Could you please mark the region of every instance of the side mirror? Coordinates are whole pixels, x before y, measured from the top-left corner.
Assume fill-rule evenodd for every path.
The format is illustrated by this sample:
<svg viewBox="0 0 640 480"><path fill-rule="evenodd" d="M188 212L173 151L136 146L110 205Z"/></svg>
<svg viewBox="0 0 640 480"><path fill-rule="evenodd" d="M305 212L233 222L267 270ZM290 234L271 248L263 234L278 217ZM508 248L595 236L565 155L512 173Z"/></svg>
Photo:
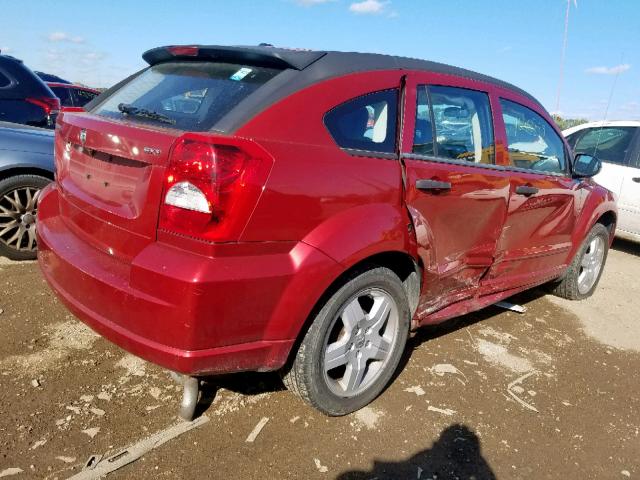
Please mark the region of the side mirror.
<svg viewBox="0 0 640 480"><path fill-rule="evenodd" d="M601 171L602 165L600 160L593 156L585 154L577 154L574 159L573 166L573 176L576 178L589 178L595 176Z"/></svg>

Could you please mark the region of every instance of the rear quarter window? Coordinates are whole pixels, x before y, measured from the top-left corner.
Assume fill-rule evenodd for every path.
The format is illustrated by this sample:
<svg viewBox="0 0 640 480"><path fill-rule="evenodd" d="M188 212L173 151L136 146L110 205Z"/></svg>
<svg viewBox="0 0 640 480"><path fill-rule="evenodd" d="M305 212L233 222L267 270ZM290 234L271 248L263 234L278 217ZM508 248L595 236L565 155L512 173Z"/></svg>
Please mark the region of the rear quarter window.
<svg viewBox="0 0 640 480"><path fill-rule="evenodd" d="M8 75L7 75L1 71L0 72L0 88L5 88L10 86L12 82Z"/></svg>
<svg viewBox="0 0 640 480"><path fill-rule="evenodd" d="M368 94L348 101L334 108L325 114L324 121L325 125L336 142L341 148L386 153L393 153L396 149L397 111L398 93L397 89L391 89Z"/></svg>
<svg viewBox="0 0 640 480"><path fill-rule="evenodd" d="M172 123L171 128L192 131L205 131L210 129L240 102L282 71L272 68L236 64L195 61L188 61L163 63L151 67L118 90L92 110L94 114L114 118L126 118L131 121L146 123L155 121L145 117L128 116L120 111L118 105L125 104L136 108L149 110L169 118Z"/></svg>

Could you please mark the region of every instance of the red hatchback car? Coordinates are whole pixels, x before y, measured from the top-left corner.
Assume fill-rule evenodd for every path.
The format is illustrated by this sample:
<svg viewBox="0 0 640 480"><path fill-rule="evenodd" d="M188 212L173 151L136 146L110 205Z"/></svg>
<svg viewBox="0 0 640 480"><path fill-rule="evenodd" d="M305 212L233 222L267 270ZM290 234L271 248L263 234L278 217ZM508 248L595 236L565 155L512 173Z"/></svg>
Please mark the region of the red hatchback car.
<svg viewBox="0 0 640 480"><path fill-rule="evenodd" d="M551 281L557 294L574 300L591 296L598 282L617 221L613 195L589 179L600 169L598 160L585 154L574 158L550 116L534 98L516 87L490 77L438 63L374 54L287 50L267 47L174 46L150 50L142 56L150 66L115 86L80 114L63 112L57 122L55 147L57 181L42 193L38 214L39 263L46 279L68 307L94 330L132 353L184 375L183 417L191 417L198 397L198 376L249 370L281 370L287 386L326 415L343 415L365 406L381 392L396 370L410 330L482 308L526 289Z"/></svg>
<svg viewBox="0 0 640 480"><path fill-rule="evenodd" d="M56 82L47 82L47 84L56 96L60 99L62 111L69 111L84 112L84 106L100 94L99 91L91 88L73 84Z"/></svg>

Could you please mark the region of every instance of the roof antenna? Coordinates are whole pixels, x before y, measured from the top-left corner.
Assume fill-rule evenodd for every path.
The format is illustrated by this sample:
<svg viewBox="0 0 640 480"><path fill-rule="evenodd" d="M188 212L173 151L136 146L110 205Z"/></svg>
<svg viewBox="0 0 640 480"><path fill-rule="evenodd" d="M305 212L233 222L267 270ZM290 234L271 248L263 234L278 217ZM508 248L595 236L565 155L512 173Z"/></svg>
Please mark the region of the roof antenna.
<svg viewBox="0 0 640 480"><path fill-rule="evenodd" d="M561 56L560 73L556 101L555 114L559 116L559 110L561 90L563 81L565 57L568 37L569 17L570 10L571 0L567 0L567 5L565 17L565 23L563 40L563 44L561 52ZM573 0L575 6L577 9L577 0Z"/></svg>

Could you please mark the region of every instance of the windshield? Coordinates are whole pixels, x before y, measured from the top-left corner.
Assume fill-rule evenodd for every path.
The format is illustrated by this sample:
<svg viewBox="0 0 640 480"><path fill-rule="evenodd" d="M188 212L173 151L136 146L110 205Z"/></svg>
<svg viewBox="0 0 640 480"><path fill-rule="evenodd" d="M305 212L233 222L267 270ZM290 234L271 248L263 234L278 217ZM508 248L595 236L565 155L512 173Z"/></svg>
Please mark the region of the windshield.
<svg viewBox="0 0 640 480"><path fill-rule="evenodd" d="M153 66L117 91L104 102L94 109L92 113L113 118L125 118L130 121L144 123L163 124L158 118L167 117L171 120L170 127L190 131L205 131L210 129L242 100L282 71L270 68L225 63L199 62L173 62L160 64ZM130 115L118 108L121 104L151 113L151 115Z"/></svg>

